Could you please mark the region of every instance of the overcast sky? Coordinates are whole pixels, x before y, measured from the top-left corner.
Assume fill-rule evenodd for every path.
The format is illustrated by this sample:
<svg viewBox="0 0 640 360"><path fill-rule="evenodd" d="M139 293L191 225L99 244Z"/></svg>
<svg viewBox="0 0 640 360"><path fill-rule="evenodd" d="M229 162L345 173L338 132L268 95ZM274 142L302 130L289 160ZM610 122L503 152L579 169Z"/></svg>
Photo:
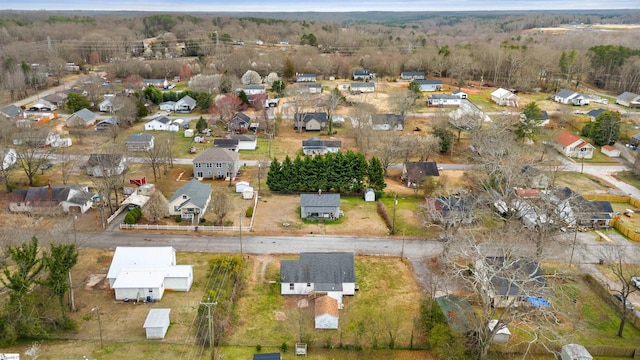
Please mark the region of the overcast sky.
<svg viewBox="0 0 640 360"><path fill-rule="evenodd" d="M458 0L451 1L401 0L326 0L322 1L292 0L267 1L249 0L222 1L216 0L104 0L97 1L93 0L3 0L0 5L0 9L31 10L126 10L149 11L207 11L211 12L220 11L224 12L237 11L268 12L299 12L306 11L329 12L364 11L470 11L493 10L559 10L612 9L640 9L640 0L604 0L598 1L586 0L582 1L574 0Z"/></svg>

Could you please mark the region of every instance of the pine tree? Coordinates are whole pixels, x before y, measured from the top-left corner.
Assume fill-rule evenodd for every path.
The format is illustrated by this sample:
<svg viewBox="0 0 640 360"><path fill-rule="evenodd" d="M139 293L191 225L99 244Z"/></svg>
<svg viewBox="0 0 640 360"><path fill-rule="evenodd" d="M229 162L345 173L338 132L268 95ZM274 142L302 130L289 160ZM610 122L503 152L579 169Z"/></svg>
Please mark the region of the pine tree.
<svg viewBox="0 0 640 360"><path fill-rule="evenodd" d="M384 172L381 161L377 157L373 157L369 160L368 175L368 186L374 189L375 192L381 192L386 186L384 179Z"/></svg>

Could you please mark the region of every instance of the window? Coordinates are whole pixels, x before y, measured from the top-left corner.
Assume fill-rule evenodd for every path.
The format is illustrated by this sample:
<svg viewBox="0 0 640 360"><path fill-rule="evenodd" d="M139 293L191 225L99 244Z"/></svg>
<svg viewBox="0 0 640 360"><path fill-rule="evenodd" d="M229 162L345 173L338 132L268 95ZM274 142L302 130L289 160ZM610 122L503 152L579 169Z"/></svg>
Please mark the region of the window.
<svg viewBox="0 0 640 360"><path fill-rule="evenodd" d="M289 290L293 291L294 289L294 283L290 283L289 286Z"/></svg>
<svg viewBox="0 0 640 360"><path fill-rule="evenodd" d="M195 167L198 168L200 168L202 164L200 163L195 163Z"/></svg>
<svg viewBox="0 0 640 360"><path fill-rule="evenodd" d="M222 164L221 163L217 163L216 166L217 168L221 168L222 166Z"/></svg>
<svg viewBox="0 0 640 360"><path fill-rule="evenodd" d="M207 162L206 167L209 168L213 167L213 164L212 163L208 163Z"/></svg>
<svg viewBox="0 0 640 360"><path fill-rule="evenodd" d="M311 287L311 283L307 283L307 287Z"/></svg>

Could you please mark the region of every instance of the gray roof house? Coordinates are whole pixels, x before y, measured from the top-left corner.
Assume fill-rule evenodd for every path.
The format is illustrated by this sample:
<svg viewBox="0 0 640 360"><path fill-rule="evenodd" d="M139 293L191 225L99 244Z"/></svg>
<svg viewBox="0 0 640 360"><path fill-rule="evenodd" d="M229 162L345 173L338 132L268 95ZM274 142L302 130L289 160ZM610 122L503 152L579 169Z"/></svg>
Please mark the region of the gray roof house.
<svg viewBox="0 0 640 360"><path fill-rule="evenodd" d="M426 92L437 91L441 90L443 85L442 80L431 80L427 79L425 80L415 80L420 86L420 91L422 92Z"/></svg>
<svg viewBox="0 0 640 360"><path fill-rule="evenodd" d="M593 109L588 112L587 111L587 116L589 116L591 120L591 121L595 121L596 117L608 110L606 110L602 108L597 108L599 109Z"/></svg>
<svg viewBox="0 0 640 360"><path fill-rule="evenodd" d="M380 130L384 131L393 130L402 131L404 128L404 121L401 115L397 114L375 114L371 116L371 125L373 130Z"/></svg>
<svg viewBox="0 0 640 360"><path fill-rule="evenodd" d="M506 257L487 257L477 261L475 265L477 270L477 275L481 281L481 285L487 292L494 306L499 308L510 306L513 302L524 303L531 297L544 298L544 294L539 293L545 287L545 282L540 265L533 260L524 258L515 259Z"/></svg>
<svg viewBox="0 0 640 360"><path fill-rule="evenodd" d="M317 218L334 219L340 217L340 194L332 193L322 193L322 191L318 191L317 193L300 194L301 218Z"/></svg>
<svg viewBox="0 0 640 360"><path fill-rule="evenodd" d="M361 82L357 83L351 83L350 86L350 91L352 94L367 93L371 93L375 92L375 83L373 82Z"/></svg>
<svg viewBox="0 0 640 360"><path fill-rule="evenodd" d="M9 210L12 212L26 212L51 215L57 212L75 212L84 213L91 208L92 200L87 187L78 185L51 185L40 187L31 187L26 190L15 190L9 194Z"/></svg>
<svg viewBox="0 0 640 360"><path fill-rule="evenodd" d="M242 112L238 112L232 116L232 117L228 122L227 126L229 131L240 132L246 131L249 126L251 118L247 115Z"/></svg>
<svg viewBox="0 0 640 360"><path fill-rule="evenodd" d="M128 136L125 141L125 144L128 151L147 151L153 149L154 145L154 139L153 135L146 133L136 133Z"/></svg>
<svg viewBox="0 0 640 360"><path fill-rule="evenodd" d="M26 117L24 112L21 108L17 106L12 104L0 109L0 114L4 116L6 118L10 120L13 120Z"/></svg>
<svg viewBox="0 0 640 360"><path fill-rule="evenodd" d="M175 112L180 113L190 113L196 106L196 100L187 95L178 100L175 104Z"/></svg>
<svg viewBox="0 0 640 360"><path fill-rule="evenodd" d="M328 116L326 112L316 112L312 113L301 113L295 114L294 119L294 129L298 130L300 127L306 131L319 131L323 129L327 126L328 122Z"/></svg>
<svg viewBox="0 0 640 360"><path fill-rule="evenodd" d="M332 153L338 153L341 149L341 141L337 140L321 140L314 136L307 140L302 140L303 153L306 155L312 155Z"/></svg>
<svg viewBox="0 0 640 360"><path fill-rule="evenodd" d="M232 139L237 139L238 141L238 146L239 150L255 150L257 147L257 136L253 135L239 134L233 134L229 137Z"/></svg>
<svg viewBox="0 0 640 360"><path fill-rule="evenodd" d="M211 198L212 189L208 184L204 184L194 178L175 191L173 195L169 200L168 205L168 214L171 216L179 216L184 219L199 223L201 217L205 214Z"/></svg>
<svg viewBox="0 0 640 360"><path fill-rule="evenodd" d="M218 138L213 140L214 147L219 148L223 148L231 151L238 152L239 150L239 141L238 139L228 138Z"/></svg>
<svg viewBox="0 0 640 360"><path fill-rule="evenodd" d="M420 184L429 176L439 176L439 171L436 162L426 161L421 161L417 162L405 162L403 165L403 170L401 178L406 183L408 187L416 187Z"/></svg>
<svg viewBox="0 0 640 360"><path fill-rule="evenodd" d="M618 96L615 103L626 107L640 107L640 95L634 93L628 92L624 92Z"/></svg>
<svg viewBox="0 0 640 360"><path fill-rule="evenodd" d="M122 174L126 171L127 167L126 157L121 154L91 154L87 162L86 171L89 176L102 177Z"/></svg>
<svg viewBox="0 0 640 360"><path fill-rule="evenodd" d="M326 293L331 297L336 299L341 304L343 295L355 295L355 288L356 276L354 258L354 253L346 252L330 252L326 253L314 252L308 253L300 253L300 260L282 260L280 268L281 295L304 295L314 293Z"/></svg>
<svg viewBox="0 0 640 360"><path fill-rule="evenodd" d="M569 104L577 106L587 105L590 103L590 99L588 96L580 94L574 91L567 89L561 89L558 93L553 96L553 100L560 103L565 104Z"/></svg>
<svg viewBox="0 0 640 360"><path fill-rule="evenodd" d="M366 81L371 79L375 76L367 69L355 69L357 70L353 70L352 80L362 80Z"/></svg>
<svg viewBox="0 0 640 360"><path fill-rule="evenodd" d="M95 127L96 130L105 130L118 125L118 121L116 117L108 117L98 122Z"/></svg>
<svg viewBox="0 0 640 360"><path fill-rule="evenodd" d="M296 76L296 82L316 82L317 80L316 74L312 73L297 73Z"/></svg>
<svg viewBox="0 0 640 360"><path fill-rule="evenodd" d="M74 113L66 119L66 126L71 127L87 127L95 124L97 118L96 114L85 108L78 111Z"/></svg>
<svg viewBox="0 0 640 360"><path fill-rule="evenodd" d="M239 153L222 148L208 148L196 156L193 160L193 169L194 177L199 178L214 179L212 178L223 179L231 177L232 181L236 176L240 166Z"/></svg>
<svg viewBox="0 0 640 360"><path fill-rule="evenodd" d="M422 71L406 71L401 73L401 79L404 80L424 80L425 78L425 73Z"/></svg>

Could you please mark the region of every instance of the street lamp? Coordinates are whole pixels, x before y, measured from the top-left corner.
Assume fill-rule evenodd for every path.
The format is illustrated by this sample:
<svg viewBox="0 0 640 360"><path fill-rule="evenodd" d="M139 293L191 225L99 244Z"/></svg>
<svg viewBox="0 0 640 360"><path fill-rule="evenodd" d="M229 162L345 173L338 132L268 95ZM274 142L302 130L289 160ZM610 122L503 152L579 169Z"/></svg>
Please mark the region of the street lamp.
<svg viewBox="0 0 640 360"><path fill-rule="evenodd" d="M99 331L100 343L102 349L103 347L103 343L102 330L100 312L100 307L98 306L96 306L90 310L93 312L96 312L97 314L98 323L99 327Z"/></svg>

